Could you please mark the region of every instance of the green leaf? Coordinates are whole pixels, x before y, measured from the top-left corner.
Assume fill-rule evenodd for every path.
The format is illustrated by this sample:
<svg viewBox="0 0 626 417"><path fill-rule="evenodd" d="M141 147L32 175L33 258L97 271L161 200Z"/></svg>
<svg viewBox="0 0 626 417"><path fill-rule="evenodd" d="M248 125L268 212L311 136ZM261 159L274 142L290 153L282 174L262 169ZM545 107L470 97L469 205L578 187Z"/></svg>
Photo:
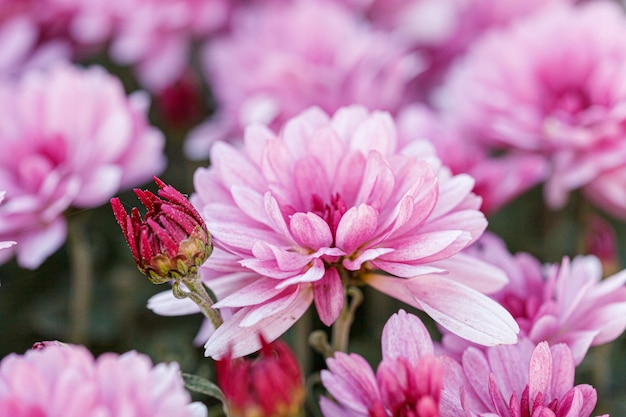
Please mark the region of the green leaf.
<svg viewBox="0 0 626 417"><path fill-rule="evenodd" d="M209 380L199 376L191 374L186 373L182 373L183 380L187 389L191 391L207 395L220 401L223 405L224 414L228 417L228 412L226 402L224 395L218 386L214 383Z"/></svg>

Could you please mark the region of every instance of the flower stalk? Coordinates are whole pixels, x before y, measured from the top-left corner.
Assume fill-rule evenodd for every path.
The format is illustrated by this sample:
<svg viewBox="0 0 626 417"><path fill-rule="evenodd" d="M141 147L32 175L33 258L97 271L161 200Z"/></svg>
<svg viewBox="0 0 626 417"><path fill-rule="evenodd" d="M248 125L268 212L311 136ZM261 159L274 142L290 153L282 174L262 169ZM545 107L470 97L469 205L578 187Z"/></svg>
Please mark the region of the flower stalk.
<svg viewBox="0 0 626 417"><path fill-rule="evenodd" d="M188 298L192 300L201 310L204 315L209 319L215 328L219 327L223 322L221 316L217 310L212 307L213 301L199 278L196 274L191 274L181 279L174 282L172 289L174 296L179 299ZM182 283L185 288L181 285Z"/></svg>
<svg viewBox="0 0 626 417"><path fill-rule="evenodd" d="M92 255L87 237L89 235L85 231L85 218L78 214L69 218L68 237L68 245L70 260L71 289L70 296L70 329L69 340L77 344L85 344L88 338L89 318L93 280Z"/></svg>
<svg viewBox="0 0 626 417"><path fill-rule="evenodd" d="M331 346L333 351L347 352L349 337L351 326L354 320L356 309L363 303L363 295L361 290L353 286L347 287L346 298L342 311L332 327L332 344Z"/></svg>

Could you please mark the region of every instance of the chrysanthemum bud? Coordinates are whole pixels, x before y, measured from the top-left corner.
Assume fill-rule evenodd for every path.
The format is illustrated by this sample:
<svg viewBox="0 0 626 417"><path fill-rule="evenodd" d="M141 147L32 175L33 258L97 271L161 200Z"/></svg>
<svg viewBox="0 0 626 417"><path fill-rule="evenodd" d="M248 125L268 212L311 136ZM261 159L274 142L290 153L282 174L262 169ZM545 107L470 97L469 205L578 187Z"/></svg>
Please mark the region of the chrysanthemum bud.
<svg viewBox="0 0 626 417"><path fill-rule="evenodd" d="M159 187L158 196L146 190L134 189L135 193L148 210L143 220L138 209L133 207L129 216L118 197L110 200L116 218L122 230L140 271L149 277L152 282L156 284L186 277L196 273L199 266L203 264L212 252L211 237L200 215L184 195L174 188L155 177L154 180Z"/></svg>
<svg viewBox="0 0 626 417"><path fill-rule="evenodd" d="M269 344L261 337L262 347L259 356L253 359L240 358L232 359L229 354L225 359L216 362L216 372L217 382L225 396L229 411L230 417L298 417L303 415L303 405L305 394L302 373L296 358L286 343L279 341Z"/></svg>

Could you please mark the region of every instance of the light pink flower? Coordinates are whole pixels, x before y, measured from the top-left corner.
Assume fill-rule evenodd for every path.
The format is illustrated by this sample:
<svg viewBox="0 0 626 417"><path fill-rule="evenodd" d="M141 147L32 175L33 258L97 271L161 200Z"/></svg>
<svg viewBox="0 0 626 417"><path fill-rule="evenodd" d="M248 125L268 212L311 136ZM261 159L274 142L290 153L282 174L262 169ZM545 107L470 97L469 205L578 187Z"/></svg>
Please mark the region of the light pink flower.
<svg viewBox="0 0 626 417"><path fill-rule="evenodd" d="M422 96L426 101L430 101L430 94L434 87L440 84L450 65L454 60L463 55L476 39L491 29L508 26L520 18L540 12L548 6L558 3L572 2L569 0L510 0L506 1L494 0L372 0L365 14L373 26L390 32L398 36L424 57L425 69L418 77L417 83Z"/></svg>
<svg viewBox="0 0 626 417"><path fill-rule="evenodd" d="M234 355L239 356L259 349L256 333L261 330L267 340L274 340L295 322L314 300L321 321L329 326L335 321L343 305L345 285L365 283L425 311L451 330L480 344L515 343L516 324L504 309L481 293L497 291L506 283L502 271L459 252L478 238L486 226L486 221L479 209L480 199L470 192L474 182L467 175L450 176L445 169L439 169L436 158L417 142L403 149L399 149L393 120L388 113L367 111L364 107L354 106L341 109L330 117L318 108L311 108L288 122L278 136L262 125L250 126L246 132L244 149L239 150L223 142L216 143L211 152L211 167L197 170L194 180L195 192L191 200L205 220L214 240L214 245L229 255L209 259L201 268L205 282L218 296L217 308L230 308L238 310L210 338L206 346L207 356L225 355L229 342L235 340Z"/></svg>
<svg viewBox="0 0 626 417"><path fill-rule="evenodd" d="M491 347L485 352L470 347L463 355L462 366L454 378L448 378L444 383L444 389L457 393L456 404L451 401L441 405L442 417L473 416L508 417L554 417L558 416L577 417L589 417L596 405L597 395L595 390L592 386L585 384L574 385L575 367L573 357L567 345L563 344L549 346L547 342L541 342L537 346L522 338L517 345Z"/></svg>
<svg viewBox="0 0 626 417"><path fill-rule="evenodd" d="M576 365L583 361L589 347L611 342L623 333L626 325L626 270L602 280L602 265L596 256L578 256L571 261L567 257L559 264L544 265L527 253L509 254L503 242L493 235L485 234L471 250L477 256L503 269L509 277L509 283L500 291L490 295L510 312L520 326L520 334L528 338L535 343L546 341L551 344L564 343L571 349ZM443 338L443 344L449 351L462 352L467 346L466 342L453 335L445 334Z"/></svg>
<svg viewBox="0 0 626 417"><path fill-rule="evenodd" d="M201 403L191 403L191 397L184 387L178 364L174 363L153 365L148 356L132 351L123 354L105 353L95 359L85 347L55 343L43 343L23 355L9 354L0 363L0 415L15 417L90 417L113 416L152 417L206 417L206 408Z"/></svg>
<svg viewBox="0 0 626 417"><path fill-rule="evenodd" d="M493 31L478 39L466 56L455 67L440 94L440 105L459 130L465 140L475 140L493 152L532 158L541 157L550 165L546 174L545 199L551 208L561 208L566 202L570 191L580 189L589 198L616 216L626 217L625 178L621 171L626 169L626 130L626 89L614 87L625 85L626 75L626 23L622 9L613 2L598 1L576 6L555 7L527 18L499 31Z"/></svg>
<svg viewBox="0 0 626 417"><path fill-rule="evenodd" d="M404 142L409 142L416 137L423 137L433 144L444 165L450 168L454 174L466 173L471 175L475 181L474 192L482 198L481 211L488 215L492 214L504 205L543 180L548 172L548 164L543 156L515 155L508 155L496 158L489 154L489 149L469 136L465 138L462 131L454 126L441 114L422 104L413 104L402 109L397 117L399 133Z"/></svg>
<svg viewBox="0 0 626 417"><path fill-rule="evenodd" d="M122 189L141 184L164 168L165 162L163 153L164 139L161 133L147 124L146 112L148 105L147 97L140 92L127 97L120 82L100 68L81 69L67 65L59 65L47 71L35 71L27 73L17 82L6 82L0 86L0 110L4 116L0 122L1 143L4 150L0 156L0 189L6 190L6 200L0 207L0 238L20 241L15 247L19 264L29 268L35 268L64 243L66 235L66 223L63 213L70 207L90 208L102 204Z"/></svg>
<svg viewBox="0 0 626 417"><path fill-rule="evenodd" d="M63 27L62 23L56 27L52 24L55 20L59 23L65 21L64 11L53 8L43 2L37 2L30 0L0 0L0 77L15 76L31 68L40 68L62 60L68 59L72 54L71 44L63 32L59 33L59 27Z"/></svg>
<svg viewBox="0 0 626 417"><path fill-rule="evenodd" d="M427 329L417 317L401 310L386 322L382 335L382 358L375 375L367 361L358 354L346 354L340 351L327 360L328 370L321 371L321 381L335 401L323 396L320 401L322 412L326 417L373 417L404 416L439 417L439 404L444 372L444 361L434 356L433 344Z"/></svg>
<svg viewBox="0 0 626 417"><path fill-rule="evenodd" d="M394 112L403 103L410 99L408 85L421 68L419 57L415 54L410 54L402 42L386 33L373 31L362 19L344 9L340 4L322 0L284 2L260 2L247 8L241 7L233 19L232 31L208 43L204 56L204 66L217 106L217 114L207 123L192 132L186 144L186 153L191 158L199 159L207 156L212 142L218 139L225 140L241 139L245 127L252 123L263 123L276 130L292 117L314 104L330 114L342 106L359 103L372 110L376 109Z"/></svg>
<svg viewBox="0 0 626 417"><path fill-rule="evenodd" d="M154 92L159 92L179 80L189 64L192 42L203 39L223 28L228 21L230 5L228 0L133 0L117 2L117 27L112 37L110 53L115 62L126 65L132 65L142 86Z"/></svg>

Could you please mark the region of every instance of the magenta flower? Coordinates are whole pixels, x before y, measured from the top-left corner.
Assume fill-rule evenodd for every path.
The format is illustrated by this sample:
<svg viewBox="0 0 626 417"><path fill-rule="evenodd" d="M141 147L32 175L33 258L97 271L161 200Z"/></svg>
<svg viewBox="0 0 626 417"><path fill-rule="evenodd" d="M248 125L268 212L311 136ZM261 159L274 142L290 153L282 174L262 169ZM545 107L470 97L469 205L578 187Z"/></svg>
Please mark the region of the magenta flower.
<svg viewBox="0 0 626 417"><path fill-rule="evenodd" d="M134 192L148 210L142 220L138 207L133 207L130 217L118 197L110 200L112 208L140 271L146 275L156 284L186 277L191 274L197 274L198 267L203 264L212 252L212 247L210 235L201 216L182 193L155 177L155 182L159 187L158 196L146 190L135 189Z"/></svg>
<svg viewBox="0 0 626 417"><path fill-rule="evenodd" d="M519 325L521 334L535 343L546 341L551 344L566 343L572 352L576 364L581 363L590 346L611 342L623 333L626 325L626 271L622 271L603 280L602 265L596 256L579 256L571 260L564 258L561 264L543 265L529 254L520 253L513 256L506 249L503 242L494 236L485 234L471 250L475 252L480 249L478 256L506 271L510 281L502 290L490 295L510 312ZM451 352L461 353L467 346L466 342L451 334L444 334L443 344Z"/></svg>
<svg viewBox="0 0 626 417"><path fill-rule="evenodd" d="M363 107L342 108L331 118L317 108L311 108L288 122L278 136L263 126L252 126L246 131L245 146L241 151L221 141L212 148L210 168L198 170L195 175L195 193L190 199L206 221L216 247L230 254L230 259L211 259L201 267L204 281L219 298L214 307L238 310L211 337L206 345L206 354L215 357L225 354L231 340L235 340L234 355L240 356L259 349L256 333L261 331L268 340L274 340L295 322L313 301L323 323L331 325L342 310L345 286L367 284L426 311L443 325L462 336L483 344L515 343L517 325L503 308L479 292L494 292L506 282L501 271L459 252L477 239L486 227L486 220L478 208L481 200L470 192L474 182L467 176L452 177L436 165L436 158L417 143L401 150L397 146L394 122L387 113L369 112Z"/></svg>
<svg viewBox="0 0 626 417"><path fill-rule="evenodd" d="M0 107L5 116L0 123L0 134L4 151L0 157L0 189L6 190L6 200L0 207L0 240L8 239L20 242L15 248L18 262L22 267L35 268L64 243L66 236L66 221L63 214L70 207L87 208L101 205L122 189L143 183L164 168L165 162L163 153L164 139L161 133L148 125L146 115L148 103L145 95L136 93L127 98L120 82L100 68L81 69L67 65L59 65L47 71L26 73L19 81L8 81L0 86Z"/></svg>
<svg viewBox="0 0 626 417"><path fill-rule="evenodd" d="M529 164L538 157L542 157L549 168L539 181L545 181L545 199L551 208L560 208L565 204L571 191L579 189L591 200L617 217L624 217L626 212L625 178L626 142L624 103L626 99L626 90L613 86L623 85L626 78L626 45L622 40L626 35L626 20L622 9L612 2L599 1L577 6L554 7L501 30L493 31L478 39L469 52L452 71L440 95L441 106L459 130L464 140L474 140L492 152L529 158ZM563 76L563 67L568 67L567 76Z"/></svg>
<svg viewBox="0 0 626 417"><path fill-rule="evenodd" d="M205 72L215 98L218 110L214 118L191 133L186 144L186 153L190 158L199 159L208 156L210 145L216 140L240 140L245 127L252 123L265 124L277 131L287 120L314 104L330 114L342 106L361 104L372 110L379 109L393 112L409 99L409 83L420 70L421 64L418 56L410 53L399 40L383 32L373 32L362 19L332 1L305 0L282 2L258 2L248 7L241 7L233 18L232 31L208 42L204 56ZM249 76L252 68L255 76Z"/></svg>
<svg viewBox="0 0 626 417"><path fill-rule="evenodd" d="M458 371L456 381L449 377L444 384L445 389L457 394L456 401L450 401L441 407L442 417L471 416L515 417L589 417L596 405L597 395L595 390L592 386L585 384L574 385L575 364L568 345L558 344L551 347L545 341L535 346L523 338L517 345L491 347L485 353L471 347L463 354L462 369Z"/></svg>
<svg viewBox="0 0 626 417"><path fill-rule="evenodd" d="M383 329L382 340L382 359L375 374L366 360L358 354L347 354L339 352L327 360L328 369L321 372L322 383L335 401L323 396L319 402L323 413L326 417L376 417L401 416L438 417L445 362L434 356L433 343L427 330L417 317L401 310L390 318Z"/></svg>
<svg viewBox="0 0 626 417"><path fill-rule="evenodd" d="M296 357L287 344L281 340L270 344L260 336L261 347L260 353L255 359L233 358L227 357L215 362L217 383L224 395L228 408L228 416L233 417L296 417L301 416L305 398L304 378Z"/></svg>
<svg viewBox="0 0 626 417"><path fill-rule="evenodd" d="M110 416L155 417L206 417L207 411L203 404L191 402L191 397L185 389L178 364L174 363L153 365L148 356L132 351L123 354L105 353L95 359L88 350L81 346L65 345L57 343L43 343L23 355L9 354L0 363L0 415L15 417L87 417Z"/></svg>

